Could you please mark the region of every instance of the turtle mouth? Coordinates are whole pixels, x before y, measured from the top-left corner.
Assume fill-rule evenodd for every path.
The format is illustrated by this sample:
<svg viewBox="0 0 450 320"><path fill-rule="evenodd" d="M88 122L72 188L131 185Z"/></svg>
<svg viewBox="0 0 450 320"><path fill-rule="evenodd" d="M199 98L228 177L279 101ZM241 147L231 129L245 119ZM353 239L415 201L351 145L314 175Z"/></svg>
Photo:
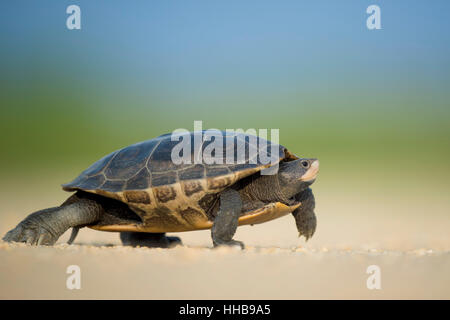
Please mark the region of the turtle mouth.
<svg viewBox="0 0 450 320"><path fill-rule="evenodd" d="M311 181L315 180L319 171L319 160L314 160L311 164L309 169L307 170L305 174L301 176L300 181Z"/></svg>

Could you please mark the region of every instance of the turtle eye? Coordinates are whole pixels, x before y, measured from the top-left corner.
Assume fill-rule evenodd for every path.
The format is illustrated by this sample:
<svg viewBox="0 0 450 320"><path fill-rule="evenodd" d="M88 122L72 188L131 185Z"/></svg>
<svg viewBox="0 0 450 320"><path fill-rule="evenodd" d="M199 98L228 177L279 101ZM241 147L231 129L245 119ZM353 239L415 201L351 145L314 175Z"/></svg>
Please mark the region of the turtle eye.
<svg viewBox="0 0 450 320"><path fill-rule="evenodd" d="M307 160L303 160L302 159L301 164L304 168L308 168L309 166L309 162Z"/></svg>

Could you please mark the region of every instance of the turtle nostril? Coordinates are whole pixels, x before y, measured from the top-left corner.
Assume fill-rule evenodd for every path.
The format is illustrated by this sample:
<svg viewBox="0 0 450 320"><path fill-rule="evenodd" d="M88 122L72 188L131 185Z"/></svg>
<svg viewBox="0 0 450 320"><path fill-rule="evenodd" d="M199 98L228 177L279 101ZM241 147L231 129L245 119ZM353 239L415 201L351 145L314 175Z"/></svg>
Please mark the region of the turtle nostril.
<svg viewBox="0 0 450 320"><path fill-rule="evenodd" d="M309 164L309 162L305 160L303 160L302 162L301 160L301 165L306 168L308 168Z"/></svg>

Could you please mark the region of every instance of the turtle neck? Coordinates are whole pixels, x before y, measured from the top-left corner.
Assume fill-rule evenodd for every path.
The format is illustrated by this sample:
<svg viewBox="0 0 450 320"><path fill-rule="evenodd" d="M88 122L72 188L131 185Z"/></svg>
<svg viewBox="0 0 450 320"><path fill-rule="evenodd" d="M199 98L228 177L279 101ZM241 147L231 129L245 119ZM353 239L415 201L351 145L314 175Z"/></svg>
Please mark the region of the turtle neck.
<svg viewBox="0 0 450 320"><path fill-rule="evenodd" d="M259 200L265 202L279 202L287 204L291 202L289 199L294 195L288 196L287 197L280 186L280 182L278 174L272 175L264 175L256 174L244 179L243 180L241 185L242 187L241 191L251 199L254 200Z"/></svg>

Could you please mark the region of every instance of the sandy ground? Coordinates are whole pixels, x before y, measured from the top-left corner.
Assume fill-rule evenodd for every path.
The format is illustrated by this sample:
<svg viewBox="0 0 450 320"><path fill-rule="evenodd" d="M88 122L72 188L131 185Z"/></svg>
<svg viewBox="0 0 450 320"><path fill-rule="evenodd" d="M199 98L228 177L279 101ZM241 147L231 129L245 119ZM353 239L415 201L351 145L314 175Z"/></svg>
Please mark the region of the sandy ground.
<svg viewBox="0 0 450 320"><path fill-rule="evenodd" d="M68 237L67 232L54 247L32 247L22 244L8 244L0 241L0 299L48 299L108 299L113 298L130 299L335 299L357 298L362 299L450 299L450 229L449 202L442 195L431 190L429 195L404 193L396 195L370 192L345 192L320 188L316 193L317 203L318 227L316 234L308 243L298 238L293 218L289 216L257 226L244 226L239 228L235 238L244 241L248 247L243 251L232 249L212 249L209 231L201 231L175 234L183 238L184 246L170 249L128 248L120 245L118 234L82 229L74 245L64 244ZM26 201L19 201L16 190L2 189L1 202L2 216L0 230L2 235L30 212L62 202L67 194L53 188L35 191L31 186L25 191L29 196ZM369 290L365 284L369 275L365 272L369 265L378 265L381 271L381 290ZM66 286L68 265L78 265L81 270L81 290L69 290Z"/></svg>

